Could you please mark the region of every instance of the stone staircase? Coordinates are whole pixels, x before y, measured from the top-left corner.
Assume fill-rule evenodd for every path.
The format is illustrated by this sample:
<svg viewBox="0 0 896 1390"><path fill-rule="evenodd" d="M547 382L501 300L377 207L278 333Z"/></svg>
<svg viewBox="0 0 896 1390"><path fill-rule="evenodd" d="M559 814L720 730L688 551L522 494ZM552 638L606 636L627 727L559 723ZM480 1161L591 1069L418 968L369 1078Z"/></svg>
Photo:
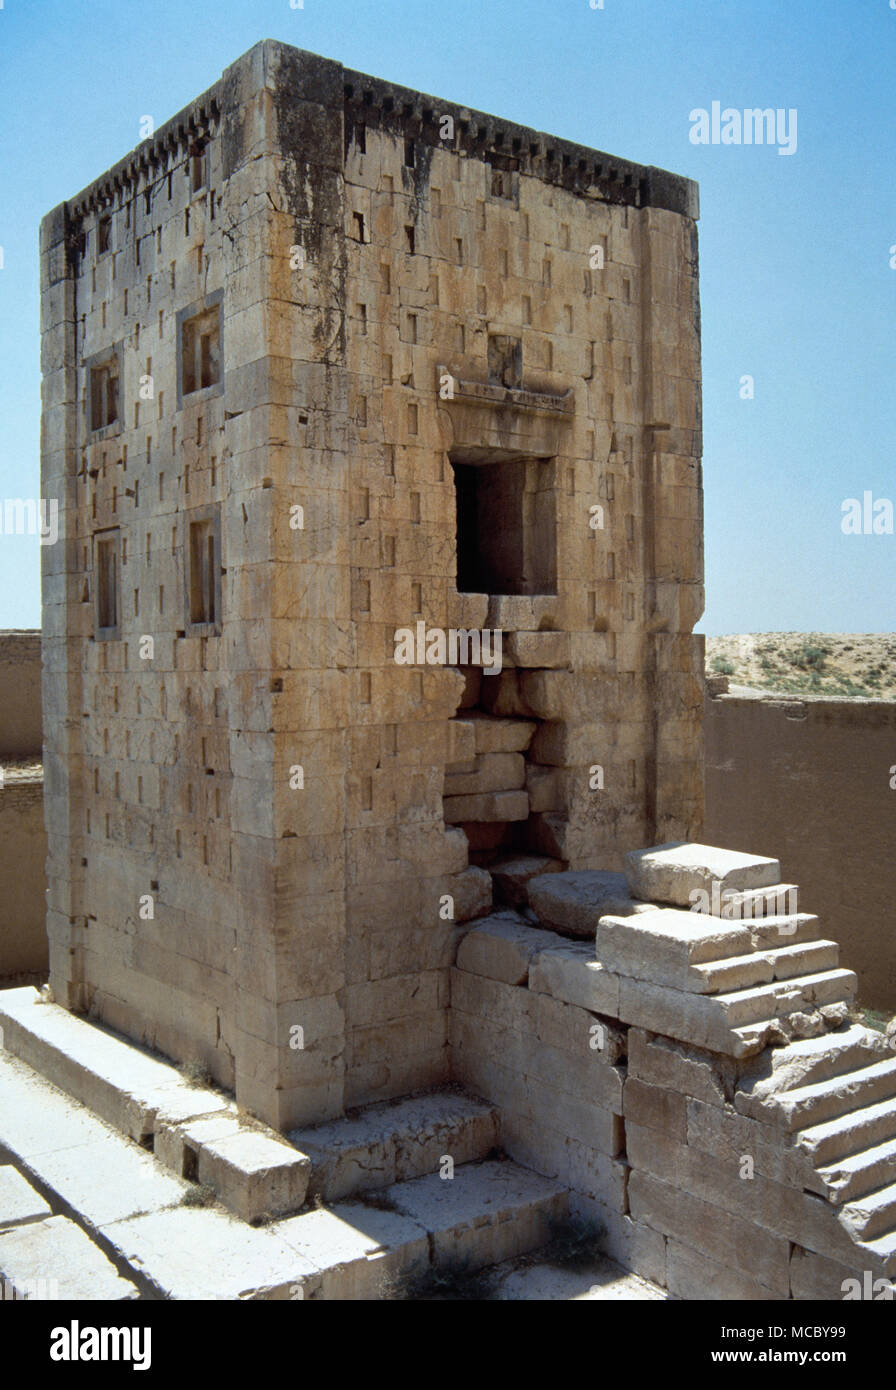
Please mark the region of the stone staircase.
<svg viewBox="0 0 896 1390"><path fill-rule="evenodd" d="M592 871L532 873L533 864L497 865L505 884L495 888L508 906L472 926L459 948L452 989L456 1074L499 1104L505 1146L512 1155L568 1184L572 1210L595 1213L609 1229L609 1254L681 1298L843 1298L847 1280L870 1275L896 1289L896 1043L851 1020L856 976L840 966L837 944L823 937L817 917L796 910L796 886L782 883L778 862L694 845L670 845L629 855L625 874Z"/></svg>
<svg viewBox="0 0 896 1390"><path fill-rule="evenodd" d="M29 988L0 995L0 1021L7 1049L0 1057L0 1280L19 1296L106 1299L363 1299L400 1296L403 1283L450 1264L472 1272L544 1247L568 1212L566 1187L507 1159L499 1150L497 1109L455 1089L368 1107L347 1118L293 1134L290 1141L239 1114L225 1096L187 1083L173 1067L39 998Z"/></svg>

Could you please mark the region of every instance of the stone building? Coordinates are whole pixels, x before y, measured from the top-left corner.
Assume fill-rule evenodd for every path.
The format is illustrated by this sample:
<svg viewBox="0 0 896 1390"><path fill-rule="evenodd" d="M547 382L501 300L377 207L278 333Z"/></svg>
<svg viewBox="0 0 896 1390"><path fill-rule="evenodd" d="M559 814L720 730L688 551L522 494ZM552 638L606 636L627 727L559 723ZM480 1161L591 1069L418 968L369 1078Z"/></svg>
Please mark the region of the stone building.
<svg viewBox="0 0 896 1390"><path fill-rule="evenodd" d="M617 869L632 847L701 836L703 641L691 632L703 609L700 360L695 186L690 182L395 86L268 40L228 67L221 80L42 224L43 496L59 499L61 542L44 548L44 706L51 986L57 1000L181 1061L201 1063L242 1104L281 1131L450 1080L449 979L463 927L535 871ZM400 630L414 636L410 658L397 649Z"/></svg>

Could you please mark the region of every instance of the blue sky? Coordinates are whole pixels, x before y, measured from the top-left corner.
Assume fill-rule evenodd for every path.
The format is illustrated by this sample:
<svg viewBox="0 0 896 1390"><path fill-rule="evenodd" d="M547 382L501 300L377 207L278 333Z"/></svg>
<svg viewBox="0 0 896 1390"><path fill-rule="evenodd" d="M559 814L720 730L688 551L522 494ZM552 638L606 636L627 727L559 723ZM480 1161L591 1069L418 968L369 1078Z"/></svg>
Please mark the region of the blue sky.
<svg viewBox="0 0 896 1390"><path fill-rule="evenodd" d="M0 499L39 496L38 226L43 213L75 193L138 143L141 115L161 123L217 78L223 68L262 37L277 38L342 61L348 66L700 181L707 610L699 629L708 633L774 630L885 631L894 629L896 535L842 535L841 504L848 497L896 498L896 269L889 264L896 238L896 99L896 11L889 0L604 0L603 10L579 0L309 0L300 8L275 0L1 0L0 37ZM798 110L797 153L782 157L773 146L692 145L690 113L715 101L732 108L772 107ZM0 627L39 625L39 548L35 537L0 535ZM755 399L741 400L740 381L748 373L755 380Z"/></svg>

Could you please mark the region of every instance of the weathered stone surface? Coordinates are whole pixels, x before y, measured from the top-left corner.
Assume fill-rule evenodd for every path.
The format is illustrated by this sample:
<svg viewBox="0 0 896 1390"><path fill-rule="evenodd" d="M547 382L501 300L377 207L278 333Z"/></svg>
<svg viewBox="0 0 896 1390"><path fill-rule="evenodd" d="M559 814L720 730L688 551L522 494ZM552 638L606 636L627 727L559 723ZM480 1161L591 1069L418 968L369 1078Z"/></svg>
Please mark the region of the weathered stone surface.
<svg viewBox="0 0 896 1390"><path fill-rule="evenodd" d="M608 968L622 975L695 992L705 992L698 987L705 983L692 968L706 962L726 961L751 950L751 939L747 930L703 914L660 908L625 917L604 914L596 930L596 949L598 957Z"/></svg>
<svg viewBox="0 0 896 1390"><path fill-rule="evenodd" d="M547 993L564 1001L612 1018L621 1017L619 1006L619 979L594 960L591 946L570 943L564 947L554 947L539 954L530 965L529 988L533 993Z"/></svg>
<svg viewBox="0 0 896 1390"><path fill-rule="evenodd" d="M507 655L509 663L519 667L540 668L568 668L570 664L570 648L569 635L564 632L527 632L517 631L510 634L507 644Z"/></svg>
<svg viewBox="0 0 896 1390"><path fill-rule="evenodd" d="M488 753L477 755L475 771L471 773L445 774L444 793L446 798L522 789L525 783L525 761L520 753Z"/></svg>
<svg viewBox="0 0 896 1390"><path fill-rule="evenodd" d="M465 822L508 822L526 820L529 813L528 797L524 791L511 790L460 796L447 796L444 801L444 815L446 823L455 825Z"/></svg>
<svg viewBox="0 0 896 1390"><path fill-rule="evenodd" d="M535 721L517 718L503 718L488 714L481 710L472 710L465 719L473 729L475 754L524 752L528 748L537 726Z"/></svg>
<svg viewBox="0 0 896 1390"><path fill-rule="evenodd" d="M718 1105L724 1105L734 1086L734 1067L729 1060L718 1055L691 1048L665 1037L652 1035L639 1028L629 1028L628 1033L628 1070L631 1077Z"/></svg>
<svg viewBox="0 0 896 1390"><path fill-rule="evenodd" d="M418 1222L431 1235L434 1264L458 1259L473 1269L495 1263L547 1243L552 1225L567 1213L568 1196L566 1187L506 1161L469 1165L447 1180L435 1175L386 1189L386 1196L396 1210Z"/></svg>
<svg viewBox="0 0 896 1390"><path fill-rule="evenodd" d="M556 944L556 938L552 933L538 930L512 913L487 918L465 935L458 950L457 965L459 969L514 985L527 984L531 960L540 951Z"/></svg>
<svg viewBox="0 0 896 1390"><path fill-rule="evenodd" d="M656 848L631 852L626 855L626 873L633 896L644 900L687 907L692 903L691 893L703 891L712 897L713 885L717 885L717 894L750 889L761 889L780 882L780 866L778 861L713 847L683 842L671 842Z"/></svg>
<svg viewBox="0 0 896 1390"><path fill-rule="evenodd" d="M511 907L520 908L526 907L529 901L528 886L531 880L547 874L563 872L564 862L544 856L524 855L502 859L489 866L489 872L494 882L498 899Z"/></svg>
<svg viewBox="0 0 896 1390"><path fill-rule="evenodd" d="M790 1243L723 1209L639 1171L633 1171L629 1181L630 1212L633 1218L706 1254L717 1263L750 1276L780 1299L789 1295L789 1265Z"/></svg>
<svg viewBox="0 0 896 1390"><path fill-rule="evenodd" d="M497 1112L494 1105L460 1094L435 1092L429 1095L405 1099L398 1102L366 1107L359 1115L293 1133L290 1137L312 1161L311 1192L335 1202L350 1194L384 1187L437 1171L442 1157L449 1154L456 1166L484 1158L498 1141Z"/></svg>
<svg viewBox="0 0 896 1390"><path fill-rule="evenodd" d="M311 1172L311 1162L306 1156L285 1143L250 1128L244 1128L238 1133L210 1139L200 1147L198 1154L198 1180L213 1187L221 1202L244 1221L251 1221L264 1216L281 1216L297 1211L304 1204Z"/></svg>
<svg viewBox="0 0 896 1390"><path fill-rule="evenodd" d="M42 1220L52 1214L50 1206L11 1165L5 1164L0 1167L0 1230L22 1225Z"/></svg>
<svg viewBox="0 0 896 1390"><path fill-rule="evenodd" d="M313 1297L329 1300L373 1300L398 1295L401 1277L429 1265L429 1242L426 1230L414 1220L395 1212L353 1202L339 1204L328 1210L316 1210L277 1224L275 1230L277 1236L320 1271L320 1280Z"/></svg>
<svg viewBox="0 0 896 1390"><path fill-rule="evenodd" d="M81 1300L122 1301L137 1299L138 1291L134 1284L120 1276L112 1263L74 1222L61 1215L0 1230L0 1283L14 1292L6 1297L52 1301L76 1302Z"/></svg>
<svg viewBox="0 0 896 1390"><path fill-rule="evenodd" d="M529 903L544 924L572 935L594 939L599 918L608 913L622 914L645 912L645 905L634 901L629 894L624 874L585 870L552 874L529 881Z"/></svg>
<svg viewBox="0 0 896 1390"><path fill-rule="evenodd" d="M319 1268L276 1234L276 1228L255 1229L216 1209L176 1207L104 1226L102 1234L119 1257L139 1271L158 1297L182 1300L264 1300L293 1301L314 1297L320 1286Z"/></svg>
<svg viewBox="0 0 896 1390"><path fill-rule="evenodd" d="M779 1299L783 1295L764 1286L745 1272L711 1259L703 1252L698 1251L678 1240L670 1238L667 1242L666 1254L667 1286L670 1297L690 1301L766 1301Z"/></svg>

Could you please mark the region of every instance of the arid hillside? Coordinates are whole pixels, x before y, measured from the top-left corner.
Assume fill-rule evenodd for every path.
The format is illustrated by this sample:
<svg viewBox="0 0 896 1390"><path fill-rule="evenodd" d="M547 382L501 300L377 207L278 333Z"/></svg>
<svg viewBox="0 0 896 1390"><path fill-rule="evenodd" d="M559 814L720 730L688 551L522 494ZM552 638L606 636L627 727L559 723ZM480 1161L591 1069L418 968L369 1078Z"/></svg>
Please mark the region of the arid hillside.
<svg viewBox="0 0 896 1390"><path fill-rule="evenodd" d="M896 634L845 634L788 632L729 635L706 639L706 667L708 675L723 674L728 676L730 684L790 693L834 697L857 697L896 700Z"/></svg>

